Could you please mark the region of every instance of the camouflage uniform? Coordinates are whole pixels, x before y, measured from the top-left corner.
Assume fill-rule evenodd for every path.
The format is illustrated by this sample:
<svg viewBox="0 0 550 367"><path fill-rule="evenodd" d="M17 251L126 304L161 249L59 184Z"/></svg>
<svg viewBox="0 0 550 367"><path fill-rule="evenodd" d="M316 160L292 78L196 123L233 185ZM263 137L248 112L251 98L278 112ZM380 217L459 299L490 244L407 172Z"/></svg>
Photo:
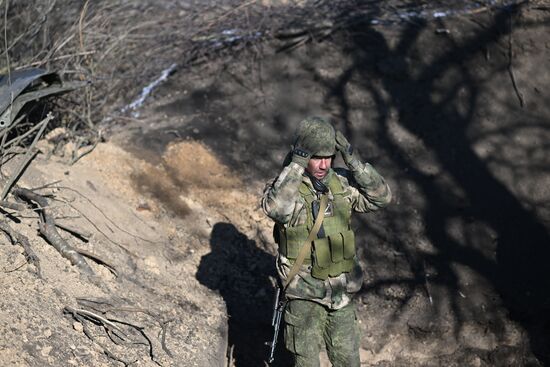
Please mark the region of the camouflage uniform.
<svg viewBox="0 0 550 367"><path fill-rule="evenodd" d="M288 286L285 294L289 302L285 311L285 341L287 349L295 356L295 366L319 366L319 355L321 344L324 340L328 355L334 367L347 366L359 366L359 334L352 297L362 286L363 276L361 268L355 256L352 270L324 280L312 277L310 263L305 263ZM305 186L315 193L312 181L304 174L305 168L301 165L291 161L273 182L267 185L262 198L262 207L265 213L280 226L290 228L304 224L308 215L304 196L299 188ZM322 182L326 183L337 178L344 192L344 197L355 212L370 212L383 207L391 201L391 193L389 187L372 166L354 159L347 162L349 169L330 169ZM280 278L285 281L293 262L279 251L277 266ZM329 192L329 200L333 199L332 192Z"/></svg>

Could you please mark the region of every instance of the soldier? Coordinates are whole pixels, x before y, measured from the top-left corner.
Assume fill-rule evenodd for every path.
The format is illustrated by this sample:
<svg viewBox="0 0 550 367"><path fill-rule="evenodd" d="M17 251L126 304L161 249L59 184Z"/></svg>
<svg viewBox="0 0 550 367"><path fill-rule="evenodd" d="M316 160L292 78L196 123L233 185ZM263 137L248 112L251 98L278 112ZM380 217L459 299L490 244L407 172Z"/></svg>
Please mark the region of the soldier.
<svg viewBox="0 0 550 367"><path fill-rule="evenodd" d="M360 337L352 297L362 287L363 275L356 254L355 236L351 224L351 211L366 212L377 210L387 205L391 199L391 191L381 175L368 163L362 163L343 134L336 132L330 123L320 117L312 117L299 122L291 152L287 155L286 164L279 176L266 187L262 199L262 207L265 213L275 221L274 236L278 246L277 268L287 302L284 313L285 327L284 335L286 347L294 357L294 366L319 366L319 353L323 340L333 367L355 367L360 365L359 350ZM349 170L331 167L337 150L340 152Z"/></svg>

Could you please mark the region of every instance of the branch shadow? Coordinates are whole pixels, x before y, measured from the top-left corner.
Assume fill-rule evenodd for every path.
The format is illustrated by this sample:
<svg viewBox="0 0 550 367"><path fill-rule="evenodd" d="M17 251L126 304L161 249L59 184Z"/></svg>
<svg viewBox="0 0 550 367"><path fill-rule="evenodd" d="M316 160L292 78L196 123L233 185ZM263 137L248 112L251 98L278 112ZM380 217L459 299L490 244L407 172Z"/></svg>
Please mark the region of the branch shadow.
<svg viewBox="0 0 550 367"><path fill-rule="evenodd" d="M454 331L456 339L467 313L481 314L473 303L468 305L459 296L461 287L456 265L463 265L482 275L498 292L512 319L521 324L528 334L531 350L541 362L548 363L550 359L547 347L550 340L548 311L550 307L550 274L547 260L550 256L550 231L531 210L526 209L520 197L498 178L474 150L471 130L484 82L491 78L491 74L483 78L472 71L469 64L482 48L498 42L510 32L510 19L518 8L496 11L489 27L460 42L448 37L448 49L427 64L416 64L414 55L420 35L426 31L427 24L422 22L408 25L400 34L394 47L390 45L384 35L367 24L359 24L348 30L340 52L353 56L353 63L333 85L328 98L335 98L340 105L339 117L345 127L349 127L349 102L344 94L345 86L352 79L371 95L376 104L378 114L375 139L377 146L385 152L389 164L397 165L397 172L407 172L401 177L416 186L417 191L407 193L405 188L400 194L406 205L415 205L420 208L420 220L424 223L423 234L436 248L435 253L424 253L406 240L407 233L395 234L392 240L398 251L404 253L413 276L378 279L366 285L364 293L374 292L393 284L402 284L412 289L425 287L427 267L434 269L430 282L445 289L457 327ZM419 157L412 157L405 147L390 136L390 110L397 110L397 123L422 144L432 155L441 168L434 173L426 172ZM496 301L480 317L493 323L496 333L502 326ZM369 133L358 135L360 128L347 129L359 147L366 147L365 141L374 139ZM399 219L411 222L415 220L413 215L406 216L389 209ZM410 299L406 296L394 315L394 321ZM494 67L493 74L507 71L505 65ZM405 229L394 220L389 225L400 231ZM368 227L369 223L361 218L359 224ZM417 204L408 195L418 195ZM512 132L500 131L509 139ZM445 85L441 85L442 78L447 78ZM514 169L514 162L508 161L509 165Z"/></svg>

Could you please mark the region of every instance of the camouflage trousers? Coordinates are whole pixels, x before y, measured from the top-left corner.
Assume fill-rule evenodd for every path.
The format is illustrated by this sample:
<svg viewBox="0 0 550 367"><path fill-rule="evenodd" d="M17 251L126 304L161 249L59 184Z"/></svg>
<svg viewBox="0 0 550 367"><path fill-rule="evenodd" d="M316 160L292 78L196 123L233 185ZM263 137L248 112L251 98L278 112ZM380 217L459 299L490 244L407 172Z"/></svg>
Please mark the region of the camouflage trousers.
<svg viewBox="0 0 550 367"><path fill-rule="evenodd" d="M285 341L286 347L294 357L294 367L320 367L319 355L322 343L324 342L329 359L333 367L360 367L359 349L360 337L355 312L355 305L351 303L340 310L330 310L324 306L314 302L305 300L291 300L287 305L285 312Z"/></svg>

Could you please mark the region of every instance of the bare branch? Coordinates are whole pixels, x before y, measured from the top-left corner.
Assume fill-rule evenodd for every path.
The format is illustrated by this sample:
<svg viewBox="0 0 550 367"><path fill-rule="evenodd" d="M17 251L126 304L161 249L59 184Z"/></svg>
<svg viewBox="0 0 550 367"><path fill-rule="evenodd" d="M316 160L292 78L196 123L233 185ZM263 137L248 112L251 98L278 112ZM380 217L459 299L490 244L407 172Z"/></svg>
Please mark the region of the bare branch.
<svg viewBox="0 0 550 367"><path fill-rule="evenodd" d="M27 189L21 188L14 189L14 195L22 198L28 201L33 201L37 203L40 208L38 212L40 217L39 228L40 232L48 241L62 256L71 261L72 264L77 266L83 273L90 276L95 274L84 258L63 239L56 230L55 221L46 209L48 206L48 201L43 197Z"/></svg>
<svg viewBox="0 0 550 367"><path fill-rule="evenodd" d="M85 250L79 249L75 250L80 254L89 258L101 265L103 265L109 269L116 277L118 277L118 273L117 269L113 265L106 261L100 258L99 256Z"/></svg>
<svg viewBox="0 0 550 367"><path fill-rule="evenodd" d="M26 258L28 262L34 265L37 271L37 277L41 278L40 260L34 252L31 247L27 237L17 232L10 227L9 224L4 221L0 221L0 229L8 235L13 245L20 244L23 248Z"/></svg>
<svg viewBox="0 0 550 367"><path fill-rule="evenodd" d="M4 187L2 192L0 196L0 200L5 200L6 197L14 183L18 180L20 176L28 165L37 152L34 149L34 147L43 133L48 123L53 119L53 115L50 112L45 119L40 122L41 126L42 125L38 133L37 133L24 158L16 172L11 176L9 180Z"/></svg>

